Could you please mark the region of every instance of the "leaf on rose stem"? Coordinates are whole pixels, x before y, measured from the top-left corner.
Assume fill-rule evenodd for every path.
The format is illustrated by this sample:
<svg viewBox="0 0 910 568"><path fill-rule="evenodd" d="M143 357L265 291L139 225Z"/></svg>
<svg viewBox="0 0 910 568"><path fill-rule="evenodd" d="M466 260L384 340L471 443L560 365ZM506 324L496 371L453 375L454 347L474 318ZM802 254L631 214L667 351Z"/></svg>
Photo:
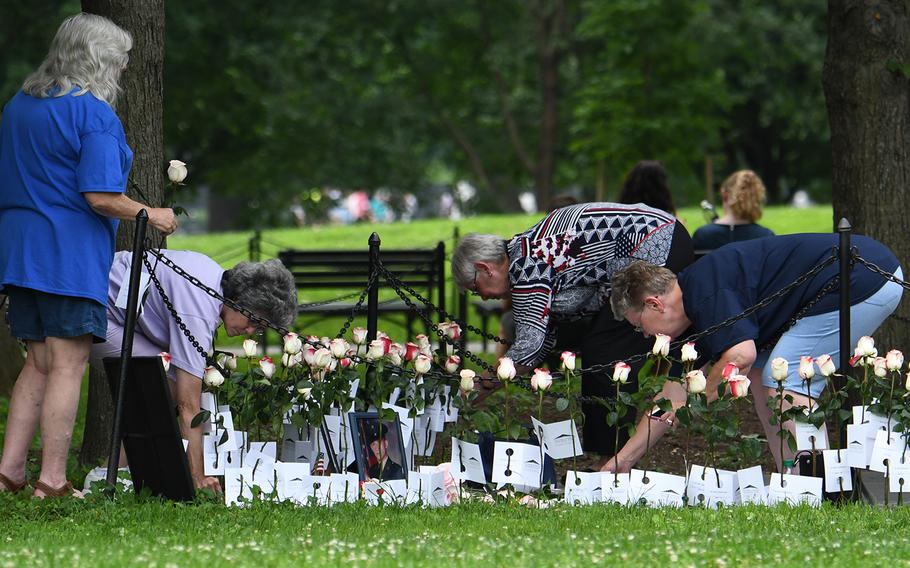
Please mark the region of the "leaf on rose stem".
<svg viewBox="0 0 910 568"><path fill-rule="evenodd" d="M619 400L627 406L634 406L634 402L630 394L624 391L619 391Z"/></svg>
<svg viewBox="0 0 910 568"><path fill-rule="evenodd" d="M191 422L191 428L196 428L202 423L208 420L211 416L210 411L206 410L202 410L194 416Z"/></svg>
<svg viewBox="0 0 910 568"><path fill-rule="evenodd" d="M216 445L220 446L227 442L228 438L228 432L225 430L220 438L218 444Z"/></svg>
<svg viewBox="0 0 910 568"><path fill-rule="evenodd" d="M569 402L566 398L558 398L555 403L555 407L557 411L562 412L568 408Z"/></svg>
<svg viewBox="0 0 910 568"><path fill-rule="evenodd" d="M606 414L606 423L608 426L612 426L617 425L619 417L617 412L613 411Z"/></svg>

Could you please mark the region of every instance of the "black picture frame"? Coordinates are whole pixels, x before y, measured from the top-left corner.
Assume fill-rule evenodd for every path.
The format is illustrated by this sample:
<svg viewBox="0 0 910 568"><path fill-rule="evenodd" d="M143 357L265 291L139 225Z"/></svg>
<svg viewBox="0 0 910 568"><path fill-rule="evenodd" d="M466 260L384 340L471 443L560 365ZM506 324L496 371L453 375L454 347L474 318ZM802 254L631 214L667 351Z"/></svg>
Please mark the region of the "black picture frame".
<svg viewBox="0 0 910 568"><path fill-rule="evenodd" d="M375 477L383 481L400 480L406 480L408 471L406 448L398 418L380 421L385 429L379 429L380 419L378 412L354 412L348 414L352 433L353 446L360 481L367 481ZM386 451L388 456L387 464L378 475L370 475L377 473L377 456L372 446L377 430L383 431L382 438L388 442Z"/></svg>
<svg viewBox="0 0 910 568"><path fill-rule="evenodd" d="M342 473L343 471L339 466L339 461L337 452L332 442L329 430L325 418L319 428L319 436L322 441L321 449L324 451L326 459L325 464L326 469L324 473ZM317 449L314 444L311 451L311 473L315 473L318 460Z"/></svg>

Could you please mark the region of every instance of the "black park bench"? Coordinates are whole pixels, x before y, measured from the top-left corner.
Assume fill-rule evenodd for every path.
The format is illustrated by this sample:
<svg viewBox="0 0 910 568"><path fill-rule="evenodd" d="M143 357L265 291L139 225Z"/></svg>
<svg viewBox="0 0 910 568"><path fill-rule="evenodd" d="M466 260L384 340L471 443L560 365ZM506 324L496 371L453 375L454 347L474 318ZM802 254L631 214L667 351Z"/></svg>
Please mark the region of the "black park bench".
<svg viewBox="0 0 910 568"><path fill-rule="evenodd" d="M298 314L302 317L350 316L360 295L369 281L370 269L369 249L362 250L283 250L278 253L278 258L293 275L298 290L343 290L347 293L328 301L315 301L298 305ZM440 308L445 309L445 245L441 240L436 247L428 249L381 249L380 259L383 266L416 292ZM404 291L415 306L410 307L394 293L392 298L378 302L377 308L380 317L391 315L403 315L408 341L412 340L413 324L418 318L439 321L433 309ZM378 278L379 290L392 290L388 282L381 274ZM360 314L366 315L367 304L365 300ZM425 330L432 337L430 328Z"/></svg>

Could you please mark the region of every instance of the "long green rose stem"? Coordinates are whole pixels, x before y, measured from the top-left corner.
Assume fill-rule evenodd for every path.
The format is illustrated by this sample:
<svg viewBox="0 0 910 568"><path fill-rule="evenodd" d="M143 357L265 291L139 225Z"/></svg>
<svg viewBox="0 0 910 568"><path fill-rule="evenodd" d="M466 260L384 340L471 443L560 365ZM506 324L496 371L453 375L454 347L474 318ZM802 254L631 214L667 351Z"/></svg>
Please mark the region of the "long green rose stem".
<svg viewBox="0 0 910 568"><path fill-rule="evenodd" d="M615 404L616 412L616 422L614 426L615 433L614 452L614 487L618 486L618 474L619 430L620 426L619 422L620 402L619 396L620 394L620 382L615 380L616 394Z"/></svg>
<svg viewBox="0 0 910 568"><path fill-rule="evenodd" d="M895 372L890 372L890 390L887 411L888 411L887 420L887 427L888 445L890 445L891 437L891 420L892 416L894 384ZM890 458L886 464L885 478L886 482L883 487L883 501L885 506L889 506L890 482Z"/></svg>
<svg viewBox="0 0 910 568"><path fill-rule="evenodd" d="M538 432L538 442L540 450L540 460L541 470L540 477L541 487L543 484L544 464L543 432L542 429ZM543 391L539 389L538 392L538 419L543 421L542 412Z"/></svg>
<svg viewBox="0 0 910 568"><path fill-rule="evenodd" d="M504 395L504 421L503 425L505 430L505 436L507 440L511 440L510 434L509 411L510 402L509 391L509 380L503 381Z"/></svg>
<svg viewBox="0 0 910 568"><path fill-rule="evenodd" d="M779 433L778 433L780 440L779 442L780 452L779 456L781 461L780 468L781 475L784 473L783 464L784 459L783 455L784 451L784 424L783 417L784 409L783 411L784 395L783 382L779 380L778 384L779 408Z"/></svg>
<svg viewBox="0 0 910 568"><path fill-rule="evenodd" d="M815 436L811 437L811 454L812 474L813 478L817 476ZM813 404L812 406L811 382L811 378L806 379L806 388L808 399L808 410L811 416Z"/></svg>
<svg viewBox="0 0 910 568"><path fill-rule="evenodd" d="M571 378L572 372L567 370L566 373L566 393L570 404L569 408L570 428L574 427L575 404L575 400L571 390ZM572 457L573 461L573 470L577 472L577 459L574 432L570 432L571 436L573 455Z"/></svg>

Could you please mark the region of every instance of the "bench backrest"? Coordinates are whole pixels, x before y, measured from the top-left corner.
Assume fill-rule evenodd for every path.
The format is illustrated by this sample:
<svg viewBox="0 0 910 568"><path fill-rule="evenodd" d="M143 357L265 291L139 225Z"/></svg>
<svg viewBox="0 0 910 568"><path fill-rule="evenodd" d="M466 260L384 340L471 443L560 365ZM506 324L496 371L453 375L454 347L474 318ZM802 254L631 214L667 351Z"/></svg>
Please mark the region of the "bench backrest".
<svg viewBox="0 0 910 568"><path fill-rule="evenodd" d="M278 257L293 275L298 289L364 288L369 279L370 267L369 251L330 250L286 250L279 252ZM443 288L445 253L444 244L440 242L435 249L380 249L380 257L382 264L405 284L429 291ZM389 285L384 278L379 277L380 287Z"/></svg>

